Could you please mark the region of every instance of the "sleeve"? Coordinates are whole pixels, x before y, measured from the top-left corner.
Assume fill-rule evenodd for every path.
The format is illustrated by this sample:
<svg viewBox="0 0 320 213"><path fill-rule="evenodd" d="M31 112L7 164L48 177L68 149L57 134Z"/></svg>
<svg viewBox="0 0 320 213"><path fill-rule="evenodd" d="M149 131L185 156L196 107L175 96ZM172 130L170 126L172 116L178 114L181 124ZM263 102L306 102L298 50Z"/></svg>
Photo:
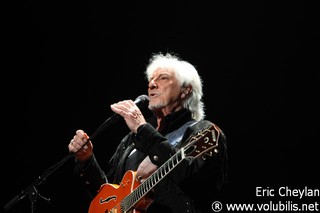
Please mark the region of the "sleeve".
<svg viewBox="0 0 320 213"><path fill-rule="evenodd" d="M160 166L168 160L174 153L174 149L169 144L167 139L154 128L151 124L147 123L139 127L136 136L136 143L135 145L137 149L149 155L149 157L153 164Z"/></svg>
<svg viewBox="0 0 320 213"><path fill-rule="evenodd" d="M84 187L85 191L89 194L90 198L94 198L98 191L101 185L108 182L107 178L104 172L100 167L94 155L93 154L85 166L81 166L77 163L76 162L75 169L75 174L79 181Z"/></svg>

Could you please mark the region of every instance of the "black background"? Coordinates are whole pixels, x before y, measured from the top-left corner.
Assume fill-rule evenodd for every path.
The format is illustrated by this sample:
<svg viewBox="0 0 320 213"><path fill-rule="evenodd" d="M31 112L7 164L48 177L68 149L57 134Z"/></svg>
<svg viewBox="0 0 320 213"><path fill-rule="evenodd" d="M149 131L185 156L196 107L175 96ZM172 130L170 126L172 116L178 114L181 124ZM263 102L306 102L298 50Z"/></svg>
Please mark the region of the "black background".
<svg viewBox="0 0 320 213"><path fill-rule="evenodd" d="M136 1L112 3L108 1L87 2L77 1L13 1L4 20L5 47L4 54L2 101L4 109L3 122L3 141L0 149L2 154L2 202L3 206L51 167L67 155L67 145L77 129L84 129L89 135L112 114L110 104L125 99L133 99L147 92L147 84L143 74L149 58L153 52L173 52L195 65L204 81L204 98L207 118L222 127L228 139L228 148L230 177L224 202L235 203L261 202L254 193L257 186L276 188L284 185L293 188L319 188L319 165L318 142L319 128L317 116L319 109L316 104L319 99L316 74L319 70L319 21L317 8L302 1L259 2L251 1L218 2L170 1L151 2ZM42 195L51 199L51 205L39 198L35 212L87 212L89 204L84 193L75 182L72 171L72 161L68 161L46 179L37 189ZM94 144L97 157L102 163L108 160L120 140L129 130L120 120L95 138ZM31 212L31 203L27 195L7 212ZM206 183L195 183L206 193Z"/></svg>

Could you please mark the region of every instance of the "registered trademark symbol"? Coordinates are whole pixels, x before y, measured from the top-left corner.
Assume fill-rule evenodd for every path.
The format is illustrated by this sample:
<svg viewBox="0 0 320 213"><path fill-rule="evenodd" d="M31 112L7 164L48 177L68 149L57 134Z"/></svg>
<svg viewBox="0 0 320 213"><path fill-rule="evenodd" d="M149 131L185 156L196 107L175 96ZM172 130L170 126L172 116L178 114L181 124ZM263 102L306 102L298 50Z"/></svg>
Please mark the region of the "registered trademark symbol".
<svg viewBox="0 0 320 213"><path fill-rule="evenodd" d="M220 212L221 211L223 207L222 203L218 201L214 201L212 204L212 210L215 212Z"/></svg>

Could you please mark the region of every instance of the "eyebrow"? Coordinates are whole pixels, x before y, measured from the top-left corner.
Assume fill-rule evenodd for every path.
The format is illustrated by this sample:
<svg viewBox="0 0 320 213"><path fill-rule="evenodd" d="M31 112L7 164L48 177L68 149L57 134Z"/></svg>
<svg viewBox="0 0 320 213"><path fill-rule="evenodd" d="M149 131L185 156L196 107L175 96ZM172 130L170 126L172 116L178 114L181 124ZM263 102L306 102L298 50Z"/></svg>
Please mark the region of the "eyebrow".
<svg viewBox="0 0 320 213"><path fill-rule="evenodd" d="M171 76L170 73L160 73L159 75L155 77L151 77L150 80L155 79L157 77L158 78L162 76Z"/></svg>

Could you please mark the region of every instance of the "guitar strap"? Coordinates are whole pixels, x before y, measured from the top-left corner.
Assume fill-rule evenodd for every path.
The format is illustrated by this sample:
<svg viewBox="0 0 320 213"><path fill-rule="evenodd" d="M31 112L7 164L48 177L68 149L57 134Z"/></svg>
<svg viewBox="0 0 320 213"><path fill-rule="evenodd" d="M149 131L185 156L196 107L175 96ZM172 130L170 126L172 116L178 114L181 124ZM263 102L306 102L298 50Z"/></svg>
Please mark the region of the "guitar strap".
<svg viewBox="0 0 320 213"><path fill-rule="evenodd" d="M157 170L158 166L152 163L148 155L140 164L137 170L136 177L139 182L142 182L154 172ZM186 123L178 129L166 135L166 137L171 145L171 146L175 147L182 138L186 129L191 126L195 124L196 122L195 120L191 120Z"/></svg>

